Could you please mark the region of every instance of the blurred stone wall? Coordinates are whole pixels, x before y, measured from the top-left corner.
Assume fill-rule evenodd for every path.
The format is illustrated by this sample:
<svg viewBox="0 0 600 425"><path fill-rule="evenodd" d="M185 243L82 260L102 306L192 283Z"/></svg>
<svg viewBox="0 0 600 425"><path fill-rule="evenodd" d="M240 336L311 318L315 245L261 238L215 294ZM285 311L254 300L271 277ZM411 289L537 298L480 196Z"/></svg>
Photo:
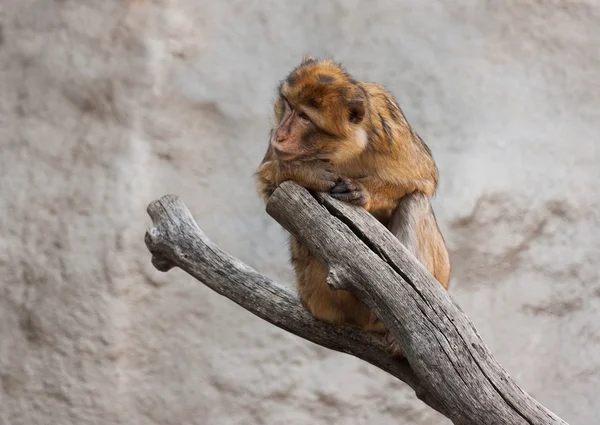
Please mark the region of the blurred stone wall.
<svg viewBox="0 0 600 425"><path fill-rule="evenodd" d="M336 56L356 77L384 83L395 93L409 119L433 151L442 175L435 208L454 263L452 294L475 323L498 359L527 391L572 424L596 425L600 414L596 391L600 388L600 214L600 4L592 0L484 1L311 1L104 0L3 0L0 5L0 421L1 425L183 424L449 424L423 404L401 383L355 358L322 349L261 321L177 270L162 274L153 269L142 238L150 222L144 207L167 192L181 195L206 234L220 246L258 270L286 284L292 284L284 231L267 216L255 192L252 175L266 148L272 98L278 81L307 53Z"/></svg>

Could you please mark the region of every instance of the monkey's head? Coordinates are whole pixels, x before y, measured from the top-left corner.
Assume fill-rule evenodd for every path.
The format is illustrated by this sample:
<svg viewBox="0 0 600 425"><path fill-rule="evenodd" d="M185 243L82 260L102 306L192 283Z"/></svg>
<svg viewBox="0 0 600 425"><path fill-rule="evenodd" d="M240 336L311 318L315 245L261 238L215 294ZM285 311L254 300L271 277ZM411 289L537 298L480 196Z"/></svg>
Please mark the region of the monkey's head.
<svg viewBox="0 0 600 425"><path fill-rule="evenodd" d="M356 81L343 70L341 66L330 60L316 60L311 57L305 57L300 65L294 69L280 85L277 100L275 104L275 125L271 132L271 145L276 156L282 160L302 159L306 158L327 160L339 164L358 155L367 147L367 133L364 127L364 121L366 110L366 94Z"/></svg>

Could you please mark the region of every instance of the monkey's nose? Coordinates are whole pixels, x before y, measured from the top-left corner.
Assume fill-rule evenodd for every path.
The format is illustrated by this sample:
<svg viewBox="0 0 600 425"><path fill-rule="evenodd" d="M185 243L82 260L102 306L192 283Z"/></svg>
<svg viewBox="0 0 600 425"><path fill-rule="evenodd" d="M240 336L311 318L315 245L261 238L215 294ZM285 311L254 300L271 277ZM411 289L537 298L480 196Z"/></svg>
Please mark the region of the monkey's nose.
<svg viewBox="0 0 600 425"><path fill-rule="evenodd" d="M284 143L287 139L285 136L277 135L273 135L273 136L271 139L272 144L277 145Z"/></svg>

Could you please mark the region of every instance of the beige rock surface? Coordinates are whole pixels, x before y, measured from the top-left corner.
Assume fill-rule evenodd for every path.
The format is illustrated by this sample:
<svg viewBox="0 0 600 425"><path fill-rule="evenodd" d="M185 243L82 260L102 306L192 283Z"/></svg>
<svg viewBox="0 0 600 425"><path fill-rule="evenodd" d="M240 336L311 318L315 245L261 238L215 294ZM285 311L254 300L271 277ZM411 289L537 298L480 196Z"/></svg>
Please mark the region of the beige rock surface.
<svg viewBox="0 0 600 425"><path fill-rule="evenodd" d="M250 265L287 285L292 283L283 230L266 214L253 188L252 174L265 149L271 99L277 82L306 52L337 57L358 77L384 83L395 93L410 120L435 153L442 179L435 206L454 261L452 292L498 358L526 390L573 425L596 425L600 414L597 391L600 386L600 214L600 24L600 5L592 0L506 2L328 1L211 2L203 0L3 0L0 4L0 416L0 425L183 424L448 424L398 382L354 358L322 349L260 321L177 270L164 275L152 269L143 241L147 203L166 193L180 194L209 238Z"/></svg>

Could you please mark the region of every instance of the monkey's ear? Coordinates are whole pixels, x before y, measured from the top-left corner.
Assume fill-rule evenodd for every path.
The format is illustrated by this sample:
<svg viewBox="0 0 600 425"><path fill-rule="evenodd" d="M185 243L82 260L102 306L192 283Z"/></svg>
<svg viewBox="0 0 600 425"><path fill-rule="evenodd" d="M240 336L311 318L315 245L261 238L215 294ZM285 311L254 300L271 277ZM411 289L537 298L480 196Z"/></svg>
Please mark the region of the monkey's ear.
<svg viewBox="0 0 600 425"><path fill-rule="evenodd" d="M357 99L349 101L349 120L351 123L358 124L363 120L365 113L365 108L364 103L362 99Z"/></svg>
<svg viewBox="0 0 600 425"><path fill-rule="evenodd" d="M314 62L316 61L314 57L310 55L304 55L301 62L301 65L303 65Z"/></svg>

